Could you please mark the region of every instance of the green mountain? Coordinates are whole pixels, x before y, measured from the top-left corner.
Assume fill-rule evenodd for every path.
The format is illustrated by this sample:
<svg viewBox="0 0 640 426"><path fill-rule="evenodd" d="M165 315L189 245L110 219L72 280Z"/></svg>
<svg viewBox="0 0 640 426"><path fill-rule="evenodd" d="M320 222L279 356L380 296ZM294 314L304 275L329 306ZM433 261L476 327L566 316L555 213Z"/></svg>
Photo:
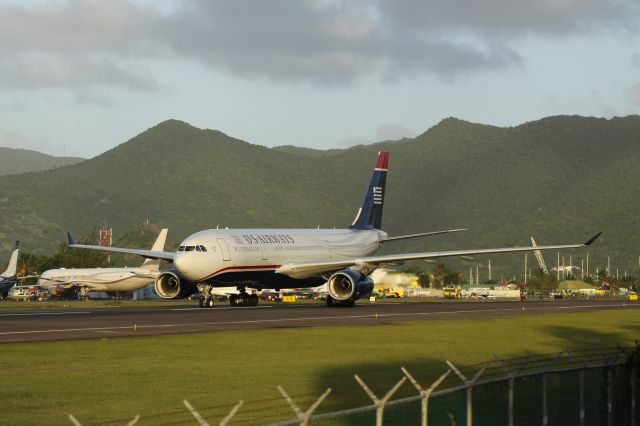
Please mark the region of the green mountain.
<svg viewBox="0 0 640 426"><path fill-rule="evenodd" d="M29 150L0 147L0 176L23 173L27 172L40 171L51 169L84 161L84 158L74 157L56 157Z"/></svg>
<svg viewBox="0 0 640 426"><path fill-rule="evenodd" d="M364 145L313 156L305 149L271 149L241 141L217 131L198 129L177 120L165 121L99 156L77 164L48 171L0 177L0 243L6 253L14 239L23 239L25 250L36 253L53 251L68 229L81 236L106 220L114 229L114 241L147 219L169 229L169 237L176 242L191 233L209 227L344 227L352 222L379 148L391 151L383 225L389 235L463 227L471 229L460 234L388 243L383 251L416 250L438 250L528 244L530 235L540 244L583 242L600 230L605 234L589 251L591 270L606 263L606 256L612 256L612 266L638 273L640 193L637 174L640 161L640 116L606 119L561 116L552 117L510 128L473 124L450 117L412 140ZM491 256L495 273L521 269L522 255ZM561 253L576 264L586 251ZM547 263L555 263L556 253L545 253ZM477 260L486 262L487 255Z"/></svg>
<svg viewBox="0 0 640 426"><path fill-rule="evenodd" d="M292 146L294 145L283 145L271 148L274 150L290 154L303 156L315 158L331 156L331 155L339 153L343 150L339 149L329 149L325 150Z"/></svg>

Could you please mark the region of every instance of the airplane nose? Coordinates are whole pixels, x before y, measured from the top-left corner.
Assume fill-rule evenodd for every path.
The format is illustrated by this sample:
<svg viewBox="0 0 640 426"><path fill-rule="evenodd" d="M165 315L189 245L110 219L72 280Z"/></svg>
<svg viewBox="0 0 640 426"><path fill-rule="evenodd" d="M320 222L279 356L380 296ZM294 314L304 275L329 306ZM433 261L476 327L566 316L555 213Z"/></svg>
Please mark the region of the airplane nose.
<svg viewBox="0 0 640 426"><path fill-rule="evenodd" d="M176 253L175 257L174 258L174 264L176 271L178 271L181 275L186 276L187 268L188 270L186 263L186 258L183 253Z"/></svg>

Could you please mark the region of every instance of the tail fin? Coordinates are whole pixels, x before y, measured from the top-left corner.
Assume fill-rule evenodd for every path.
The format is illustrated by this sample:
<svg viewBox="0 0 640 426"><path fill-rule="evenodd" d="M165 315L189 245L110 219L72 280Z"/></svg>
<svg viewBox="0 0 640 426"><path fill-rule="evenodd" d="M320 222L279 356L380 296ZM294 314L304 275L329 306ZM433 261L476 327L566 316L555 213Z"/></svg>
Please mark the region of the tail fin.
<svg viewBox="0 0 640 426"><path fill-rule="evenodd" d="M369 183L360 207L354 221L350 227L352 229L381 229L381 225L385 190L389 155L389 152L380 150L378 154L378 158Z"/></svg>
<svg viewBox="0 0 640 426"><path fill-rule="evenodd" d="M151 249L153 251L164 251L165 242L167 237L168 229L164 228L160 232L156 240ZM160 263L161 259L146 259L140 267L151 271L155 271L159 270Z"/></svg>
<svg viewBox="0 0 640 426"><path fill-rule="evenodd" d="M12 277L16 276L17 270L17 266L19 254L19 247L20 241L16 241L13 251L11 255L9 263L6 269L0 276L5 277Z"/></svg>

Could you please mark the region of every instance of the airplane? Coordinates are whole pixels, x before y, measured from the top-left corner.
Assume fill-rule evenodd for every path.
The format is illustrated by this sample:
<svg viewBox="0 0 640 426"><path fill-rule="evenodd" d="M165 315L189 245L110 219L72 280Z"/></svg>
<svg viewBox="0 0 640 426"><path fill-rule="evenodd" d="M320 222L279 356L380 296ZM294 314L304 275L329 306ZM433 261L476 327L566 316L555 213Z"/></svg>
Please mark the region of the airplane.
<svg viewBox="0 0 640 426"><path fill-rule="evenodd" d="M79 289L81 297L87 297L90 291L103 291L111 293L133 291L144 287L152 283L160 274L159 267L161 259L146 259L141 266L132 268L96 268L68 269L64 268L47 270L40 275L37 284L41 288L46 287L50 292L57 293L66 288L73 287ZM150 251L159 251L164 250L168 229L161 230Z"/></svg>
<svg viewBox="0 0 640 426"><path fill-rule="evenodd" d="M9 263L6 269L0 276L0 300L6 299L8 295L10 290L15 286L18 280L23 278L18 278L16 274L17 272L17 265L19 254L19 247L20 241L16 241L15 245L10 258Z"/></svg>
<svg viewBox="0 0 640 426"><path fill-rule="evenodd" d="M378 255L372 255L383 243L399 240L461 231L459 229L394 236L389 236L382 229L382 217L388 168L389 152L381 150L354 221L347 229L208 229L189 235L180 245L176 252L153 251L77 244L69 232L68 239L71 247L135 254L151 259L162 259L173 263L175 268L161 272L155 280L154 287L160 297L168 299L185 298L198 291L200 295L199 306L213 307L214 302L210 294L212 288L235 286L240 293L229 298L231 306L256 306L259 297L246 293L247 288L276 290L319 286L327 281L327 306L352 307L357 299L366 297L373 291L374 283L369 275L378 267L399 265L409 260L430 259L454 256L471 256L481 254L532 251L534 246ZM536 250L579 248L591 245L602 233L598 233L584 244L540 246Z"/></svg>

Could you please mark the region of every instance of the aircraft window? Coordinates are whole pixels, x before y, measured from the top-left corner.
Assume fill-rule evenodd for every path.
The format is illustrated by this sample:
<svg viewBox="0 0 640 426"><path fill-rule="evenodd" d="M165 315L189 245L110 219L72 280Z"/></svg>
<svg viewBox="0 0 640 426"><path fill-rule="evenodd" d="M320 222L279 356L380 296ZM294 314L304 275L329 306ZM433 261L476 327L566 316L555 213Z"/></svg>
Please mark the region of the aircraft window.
<svg viewBox="0 0 640 426"><path fill-rule="evenodd" d="M193 251L195 250L195 246L186 246L185 249L185 251L190 252L188 251Z"/></svg>
<svg viewBox="0 0 640 426"><path fill-rule="evenodd" d="M185 250L185 246L181 246L178 248L178 252L179 250L180 252Z"/></svg>

